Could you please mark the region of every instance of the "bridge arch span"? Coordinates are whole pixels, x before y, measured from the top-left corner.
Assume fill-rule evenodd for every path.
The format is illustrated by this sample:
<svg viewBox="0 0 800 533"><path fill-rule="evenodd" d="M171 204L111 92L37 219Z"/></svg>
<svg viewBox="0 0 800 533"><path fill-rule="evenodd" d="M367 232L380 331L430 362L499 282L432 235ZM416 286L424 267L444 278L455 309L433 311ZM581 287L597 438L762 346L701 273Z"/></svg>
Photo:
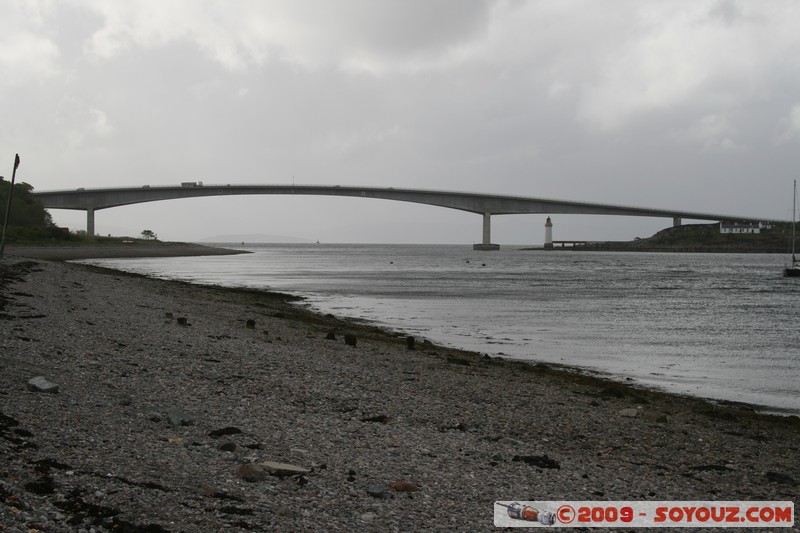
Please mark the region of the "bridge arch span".
<svg viewBox="0 0 800 533"><path fill-rule="evenodd" d="M672 218L675 225L680 224L682 219L722 221L733 220L752 220L752 217L745 217L649 208L526 197L464 192L398 188L327 185L256 185L204 184L200 182L186 182L176 186L150 186L42 191L32 192L45 208L83 210L87 212L87 233L93 235L95 231L94 213L99 210L140 203L196 197L275 194L284 195L310 195L371 198L423 204L479 214L484 218L481 244L474 245L478 249L498 249L497 245L491 244L491 219L492 215L517 214L577 214L634 216ZM765 222L778 222L773 220L760 219Z"/></svg>

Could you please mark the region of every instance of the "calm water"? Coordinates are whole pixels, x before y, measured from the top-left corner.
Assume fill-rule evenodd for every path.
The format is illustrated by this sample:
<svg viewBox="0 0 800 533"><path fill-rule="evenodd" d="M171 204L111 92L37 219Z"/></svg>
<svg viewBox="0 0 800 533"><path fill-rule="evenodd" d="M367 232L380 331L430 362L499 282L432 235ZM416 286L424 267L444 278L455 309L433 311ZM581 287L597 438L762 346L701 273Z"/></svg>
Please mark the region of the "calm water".
<svg viewBox="0 0 800 533"><path fill-rule="evenodd" d="M509 246L499 252L475 252L466 246L346 245L275 245L239 247L255 253L242 255L189 258L94 260L89 263L166 278L230 286L267 288L302 295L313 308L339 316L363 319L437 342L489 354L584 367L666 390L719 399L751 403L800 415L800 280L782 278L784 256L752 254L662 254L522 251Z"/></svg>

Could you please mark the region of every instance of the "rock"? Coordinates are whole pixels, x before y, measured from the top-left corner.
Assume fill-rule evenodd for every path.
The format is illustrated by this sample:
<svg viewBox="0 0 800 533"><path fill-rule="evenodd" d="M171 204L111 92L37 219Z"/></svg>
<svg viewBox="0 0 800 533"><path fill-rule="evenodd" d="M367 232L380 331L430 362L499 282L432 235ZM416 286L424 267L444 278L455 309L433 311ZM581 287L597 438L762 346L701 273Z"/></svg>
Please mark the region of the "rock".
<svg viewBox="0 0 800 533"><path fill-rule="evenodd" d="M698 465L690 467L691 470L702 471L718 471L729 472L733 469L725 465L717 464L705 464L703 465Z"/></svg>
<svg viewBox="0 0 800 533"><path fill-rule="evenodd" d="M440 429L441 433L442 432L450 430L455 430L464 432L467 430L467 426L463 423L459 423L451 426L442 426Z"/></svg>
<svg viewBox="0 0 800 533"><path fill-rule="evenodd" d="M212 437L217 437L236 434L241 434L242 430L236 427L225 427L220 429L209 432L208 435Z"/></svg>
<svg viewBox="0 0 800 533"><path fill-rule="evenodd" d="M336 335L334 331L329 331L326 336L326 340L337 340Z"/></svg>
<svg viewBox="0 0 800 533"><path fill-rule="evenodd" d="M297 475L303 475L309 473L311 470L291 464L271 461L265 461L259 464L261 467L271 475L279 477L283 477Z"/></svg>
<svg viewBox="0 0 800 533"><path fill-rule="evenodd" d="M230 452L234 452L237 450L238 446L235 442L227 441L219 446L218 448L222 451Z"/></svg>
<svg viewBox="0 0 800 533"><path fill-rule="evenodd" d="M118 404L121 406L128 406L132 405L133 401L132 397L128 395L123 395L118 398Z"/></svg>
<svg viewBox="0 0 800 533"><path fill-rule="evenodd" d="M45 377L41 376L36 376L28 381L28 389L34 392L53 393L58 393L59 389L59 386L53 383L48 381Z"/></svg>
<svg viewBox="0 0 800 533"><path fill-rule="evenodd" d="M367 494L372 497L380 499L388 498L389 494L386 488L381 486L368 486L366 489Z"/></svg>
<svg viewBox="0 0 800 533"><path fill-rule="evenodd" d="M389 420L388 416L386 415L375 415L377 416L365 417L360 420L363 422L376 422L384 424L388 424Z"/></svg>
<svg viewBox="0 0 800 533"><path fill-rule="evenodd" d="M357 343L357 339L356 335L352 334L345 334L344 341L345 339L345 344L349 346L356 347Z"/></svg>
<svg viewBox="0 0 800 533"><path fill-rule="evenodd" d="M248 319L246 322L246 327L249 329L255 329L255 320L251 319Z"/></svg>
<svg viewBox="0 0 800 533"><path fill-rule="evenodd" d="M521 441L517 439L510 437L506 436L499 439L497 443L515 446L519 447L524 445L525 444Z"/></svg>
<svg viewBox="0 0 800 533"><path fill-rule="evenodd" d="M536 466L540 468L555 469L560 469L560 463L556 460L549 458L546 454L541 456L523 456L515 455L511 460L515 462L522 462Z"/></svg>
<svg viewBox="0 0 800 533"><path fill-rule="evenodd" d="M177 320L177 324L180 326L184 326L184 327L188 326L188 322L186 317L178 317Z"/></svg>
<svg viewBox="0 0 800 533"><path fill-rule="evenodd" d="M796 486L797 484L796 480L792 477L786 474L781 473L777 472L770 471L766 473L766 477L769 482L772 482L792 486Z"/></svg>
<svg viewBox="0 0 800 533"><path fill-rule="evenodd" d="M643 419L649 422L662 423L667 423L668 419L666 415L659 411L651 410L647 410L642 413Z"/></svg>
<svg viewBox="0 0 800 533"><path fill-rule="evenodd" d="M633 418L639 416L640 412L638 409L634 408L628 408L622 410L618 412L618 415L622 417L628 417Z"/></svg>
<svg viewBox="0 0 800 533"><path fill-rule="evenodd" d="M409 482L400 481L396 481L389 484L388 486L392 489L398 492L413 492L421 490L417 485Z"/></svg>
<svg viewBox="0 0 800 533"><path fill-rule="evenodd" d="M190 426L195 424L193 418L179 410L175 409L171 410L167 413L167 417L171 425L176 426Z"/></svg>
<svg viewBox="0 0 800 533"><path fill-rule="evenodd" d="M415 338L412 336L408 336L406 339L406 345L408 350L415 350Z"/></svg>
<svg viewBox="0 0 800 533"><path fill-rule="evenodd" d="M465 366L471 366L471 363L468 359L450 356L446 359L448 363L453 364Z"/></svg>
<svg viewBox="0 0 800 533"><path fill-rule="evenodd" d="M247 463L239 466L237 470L237 474L247 481L252 482L262 481L267 478L268 473L265 468L260 465L253 463Z"/></svg>
<svg viewBox="0 0 800 533"><path fill-rule="evenodd" d="M364 513L360 516L361 520L365 522L369 522L373 520L378 516L376 513L372 512L368 512Z"/></svg>

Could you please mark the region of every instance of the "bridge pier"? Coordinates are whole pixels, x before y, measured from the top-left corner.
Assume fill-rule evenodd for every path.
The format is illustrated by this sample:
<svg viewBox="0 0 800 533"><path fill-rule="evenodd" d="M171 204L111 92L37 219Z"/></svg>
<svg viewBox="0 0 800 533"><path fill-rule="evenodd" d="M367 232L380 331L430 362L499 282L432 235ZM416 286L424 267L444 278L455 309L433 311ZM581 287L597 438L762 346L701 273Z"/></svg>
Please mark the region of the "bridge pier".
<svg viewBox="0 0 800 533"><path fill-rule="evenodd" d="M95 208L87 208L87 236L95 236Z"/></svg>
<svg viewBox="0 0 800 533"><path fill-rule="evenodd" d="M681 217L676 216L674 217L673 218L673 227L678 227L682 225L682 221Z"/></svg>
<svg viewBox="0 0 800 533"><path fill-rule="evenodd" d="M491 244L491 213L485 212L483 215L483 226L482 243L473 245L474 250L490 251L495 250L499 250L500 246L497 244Z"/></svg>

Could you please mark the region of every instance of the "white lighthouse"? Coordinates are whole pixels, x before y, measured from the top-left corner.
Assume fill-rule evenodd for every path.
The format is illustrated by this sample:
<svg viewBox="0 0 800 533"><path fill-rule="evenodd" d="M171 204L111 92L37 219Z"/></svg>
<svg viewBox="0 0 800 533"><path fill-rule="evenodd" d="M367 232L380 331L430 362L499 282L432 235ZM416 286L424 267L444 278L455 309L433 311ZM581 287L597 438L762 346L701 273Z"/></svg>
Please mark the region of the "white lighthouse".
<svg viewBox="0 0 800 533"><path fill-rule="evenodd" d="M547 218L545 225L545 234L544 249L553 249L553 245L552 230L553 225L550 217Z"/></svg>

